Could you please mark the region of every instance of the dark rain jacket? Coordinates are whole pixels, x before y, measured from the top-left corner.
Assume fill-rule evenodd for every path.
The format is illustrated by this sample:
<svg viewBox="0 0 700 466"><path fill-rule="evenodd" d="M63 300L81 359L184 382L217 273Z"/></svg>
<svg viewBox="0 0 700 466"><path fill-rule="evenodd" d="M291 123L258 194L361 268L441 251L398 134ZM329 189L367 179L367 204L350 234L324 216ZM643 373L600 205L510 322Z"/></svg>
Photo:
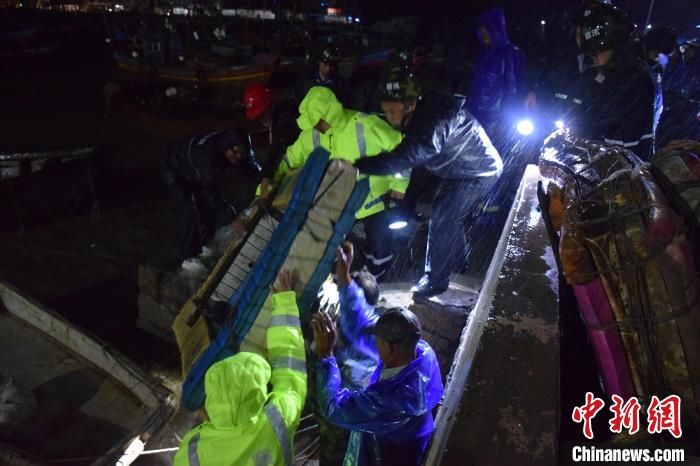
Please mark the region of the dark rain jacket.
<svg viewBox="0 0 700 466"><path fill-rule="evenodd" d="M696 57L691 61L685 61L682 56L678 61L669 66L664 75L663 87L665 92L674 93L686 99L700 100L700 57Z"/></svg>
<svg viewBox="0 0 700 466"><path fill-rule="evenodd" d="M663 76L664 106L662 117L658 130L659 142L658 147L662 147L668 142L675 139L700 139L700 58L696 57L694 60L687 62L680 57L677 61L669 66Z"/></svg>
<svg viewBox="0 0 700 466"><path fill-rule="evenodd" d="M217 179L223 172L232 166L225 156L225 150L233 145L239 145L248 148L247 157L242 160L240 167L254 180L259 181L261 169L253 154L247 134L241 131L216 131L197 135L173 144L167 148L162 161L161 171L164 179L168 185L182 193L185 198L190 195L194 195L198 202L205 204L196 206L200 209L207 209L214 213L219 213L227 210L228 206L222 198L216 186Z"/></svg>
<svg viewBox="0 0 700 466"><path fill-rule="evenodd" d="M339 76L337 74L331 78L326 79L322 79L319 74L317 68L307 75L302 77L296 82L294 90L294 96L297 101L300 102L305 98L308 92L312 87L321 86L331 89L341 103L346 105L348 100L346 95L347 93L347 83Z"/></svg>
<svg viewBox="0 0 700 466"><path fill-rule="evenodd" d="M576 135L586 138L601 140L609 144L619 145L631 150L644 160L649 159L653 152L655 125L655 104L657 100L657 89L645 61L635 46L628 44L616 49L614 61L604 67L592 67L585 70L570 90L564 90L555 94L555 99L565 103L564 120Z"/></svg>
<svg viewBox="0 0 700 466"><path fill-rule="evenodd" d="M443 388L439 366L434 352L427 342L420 340L417 346L416 358L397 373L383 371L381 361L370 380L370 384L366 389L354 390L341 389L341 376L335 357L323 358L317 363L316 380L316 390L322 415L330 422L352 431L344 463L360 466L419 466L434 428L432 410L442 397Z"/></svg>
<svg viewBox="0 0 700 466"><path fill-rule="evenodd" d="M490 45L485 44L479 28L477 32L481 46L481 50L476 60L473 79L469 90L467 104L468 108L490 135L498 123L505 117L504 113L520 104L526 77L526 60L523 52L509 41L506 30L503 10L499 8L491 8L483 13L477 20L479 26L483 26L489 35Z"/></svg>
<svg viewBox="0 0 700 466"><path fill-rule="evenodd" d="M435 105L428 107L420 103L405 130L405 138L393 151L373 157L362 158L354 164L361 172L376 175L385 175L401 173L411 168L421 166L438 178L452 180L494 176L499 176L503 167L501 158L483 128L470 112L465 108L461 99L451 106L447 105Z"/></svg>
<svg viewBox="0 0 700 466"><path fill-rule="evenodd" d="M262 168L262 176L272 179L275 171L282 159L288 147L292 145L297 139L300 133L300 129L297 125L296 120L299 115L298 108L298 103L290 99L277 103L274 110L271 126L269 130L270 148Z"/></svg>

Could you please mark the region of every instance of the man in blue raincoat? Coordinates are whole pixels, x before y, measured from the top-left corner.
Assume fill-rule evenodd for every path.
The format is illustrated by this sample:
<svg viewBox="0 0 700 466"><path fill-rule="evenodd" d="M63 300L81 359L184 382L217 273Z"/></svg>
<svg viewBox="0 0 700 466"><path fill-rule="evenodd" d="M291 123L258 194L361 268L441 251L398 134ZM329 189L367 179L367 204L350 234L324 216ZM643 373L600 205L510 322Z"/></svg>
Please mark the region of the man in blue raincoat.
<svg viewBox="0 0 700 466"><path fill-rule="evenodd" d="M365 349L375 353L380 361L369 380L369 385L363 389L341 388L344 382L333 351L337 338L337 332L334 323L326 313L318 313L312 321L318 359L316 370L316 394L322 414L330 422L352 431L344 461L345 465L372 466L403 466L420 465L424 453L434 428L432 410L442 397L443 388L439 366L434 352L427 342L421 339L421 326L417 317L409 309L395 308L387 311L379 317L374 326L359 326L366 345ZM367 336L374 335L374 345Z"/></svg>
<svg viewBox="0 0 700 466"><path fill-rule="evenodd" d="M360 390L366 388L370 383L379 361L372 331L379 317L374 308L379 298L378 284L374 276L366 270L350 273L354 255L353 243L346 242L337 249L336 271L339 293L338 341L332 351L341 375L341 388L351 390ZM347 449L350 431L325 420L319 409L315 408L320 432L320 466L341 466Z"/></svg>
<svg viewBox="0 0 700 466"><path fill-rule="evenodd" d="M511 43L507 35L503 8L491 8L482 13L477 19L477 35L479 39L481 50L476 60L474 70L474 76L468 93L467 106L469 110L478 120L492 139L498 139L499 124L504 123L508 119L504 117L508 110L519 104L525 81L526 61L523 52L517 47ZM503 148L496 144L499 151Z"/></svg>
<svg viewBox="0 0 700 466"><path fill-rule="evenodd" d="M477 27L476 32L481 49L475 63L473 79L467 93L467 107L481 124L504 161L504 172L486 200L481 214L472 230L473 234L469 241L470 249L484 252L470 261L471 273L484 273L490 262L491 253L494 249L498 235L483 234L487 231L501 231L528 160L524 157L519 156L515 131L515 114L521 106L522 96L526 78L526 60L523 52L516 46L511 43L507 35L504 11L500 8L490 8L482 13L477 19Z"/></svg>

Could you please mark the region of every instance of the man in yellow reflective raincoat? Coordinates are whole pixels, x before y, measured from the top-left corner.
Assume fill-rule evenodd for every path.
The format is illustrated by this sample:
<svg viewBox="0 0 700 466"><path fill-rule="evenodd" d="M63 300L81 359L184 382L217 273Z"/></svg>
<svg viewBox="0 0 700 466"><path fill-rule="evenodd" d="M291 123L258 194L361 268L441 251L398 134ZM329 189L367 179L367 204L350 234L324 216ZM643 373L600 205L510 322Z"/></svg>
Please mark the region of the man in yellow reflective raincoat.
<svg viewBox="0 0 700 466"><path fill-rule="evenodd" d="M217 362L208 369L205 378L205 391L204 414L206 420L186 434L174 459L174 466L290 466L293 461L293 437L303 409L307 391L307 382L304 345L294 291L282 291L272 294L273 311L270 325L267 331L267 361L263 356L253 353L242 352ZM291 274L282 271L278 280L278 290L291 290ZM268 382L273 387L268 394Z"/></svg>
<svg viewBox="0 0 700 466"><path fill-rule="evenodd" d="M402 140L402 134L378 116L345 109L330 89L318 86L311 88L299 106L300 117L296 121L302 131L295 143L289 147L274 175L274 182L278 182L290 170L301 167L314 149L321 147L329 151L332 159L342 159L353 163L361 158L374 156L394 149ZM393 258L391 233L388 228L388 222L385 211L385 199L387 195L397 198L402 198L408 185L409 177L407 173L384 176L370 176L370 192L356 216L358 220L364 220L367 239L365 246L366 266L379 280L388 268Z"/></svg>

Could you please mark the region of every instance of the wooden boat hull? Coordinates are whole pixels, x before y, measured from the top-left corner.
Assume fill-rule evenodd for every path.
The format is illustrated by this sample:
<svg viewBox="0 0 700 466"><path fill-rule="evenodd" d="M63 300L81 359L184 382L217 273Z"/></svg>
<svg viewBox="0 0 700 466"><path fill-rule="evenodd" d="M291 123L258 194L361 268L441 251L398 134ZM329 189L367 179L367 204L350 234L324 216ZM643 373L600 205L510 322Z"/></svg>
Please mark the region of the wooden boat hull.
<svg viewBox="0 0 700 466"><path fill-rule="evenodd" d="M119 56L115 56L116 64L125 79L135 79L152 77L157 80L171 82L200 83L208 88L222 92L233 89L239 91L250 83L267 81L278 63L272 62L238 66L210 68L186 66L178 67L155 65L151 63L143 63L136 59Z"/></svg>
<svg viewBox="0 0 700 466"><path fill-rule="evenodd" d="M14 432L2 438L0 445L0 464L39 464L81 457L80 464L114 464L123 454L127 446L137 437L145 438L155 432L167 422L174 410L171 393L130 361L102 342L80 330L46 308L24 296L9 284L0 281L0 322L4 331L0 346L0 370L34 395L38 405L37 413Z"/></svg>

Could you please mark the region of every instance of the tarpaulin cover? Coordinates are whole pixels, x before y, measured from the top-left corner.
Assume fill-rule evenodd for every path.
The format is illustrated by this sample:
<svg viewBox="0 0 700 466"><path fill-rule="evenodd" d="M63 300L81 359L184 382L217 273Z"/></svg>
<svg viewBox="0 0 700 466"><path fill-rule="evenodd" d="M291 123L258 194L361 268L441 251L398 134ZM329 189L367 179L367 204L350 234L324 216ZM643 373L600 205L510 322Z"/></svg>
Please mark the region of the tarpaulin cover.
<svg viewBox="0 0 700 466"><path fill-rule="evenodd" d="M553 201L547 206L553 225L560 237L559 250L564 276L573 287L596 354L604 386L608 392L626 396L633 394L646 401L653 395L679 394L691 419L697 419L700 394L700 306L698 300L698 277L682 224L646 165L630 151L558 133L545 141L540 162L540 171L548 185L547 189Z"/></svg>

